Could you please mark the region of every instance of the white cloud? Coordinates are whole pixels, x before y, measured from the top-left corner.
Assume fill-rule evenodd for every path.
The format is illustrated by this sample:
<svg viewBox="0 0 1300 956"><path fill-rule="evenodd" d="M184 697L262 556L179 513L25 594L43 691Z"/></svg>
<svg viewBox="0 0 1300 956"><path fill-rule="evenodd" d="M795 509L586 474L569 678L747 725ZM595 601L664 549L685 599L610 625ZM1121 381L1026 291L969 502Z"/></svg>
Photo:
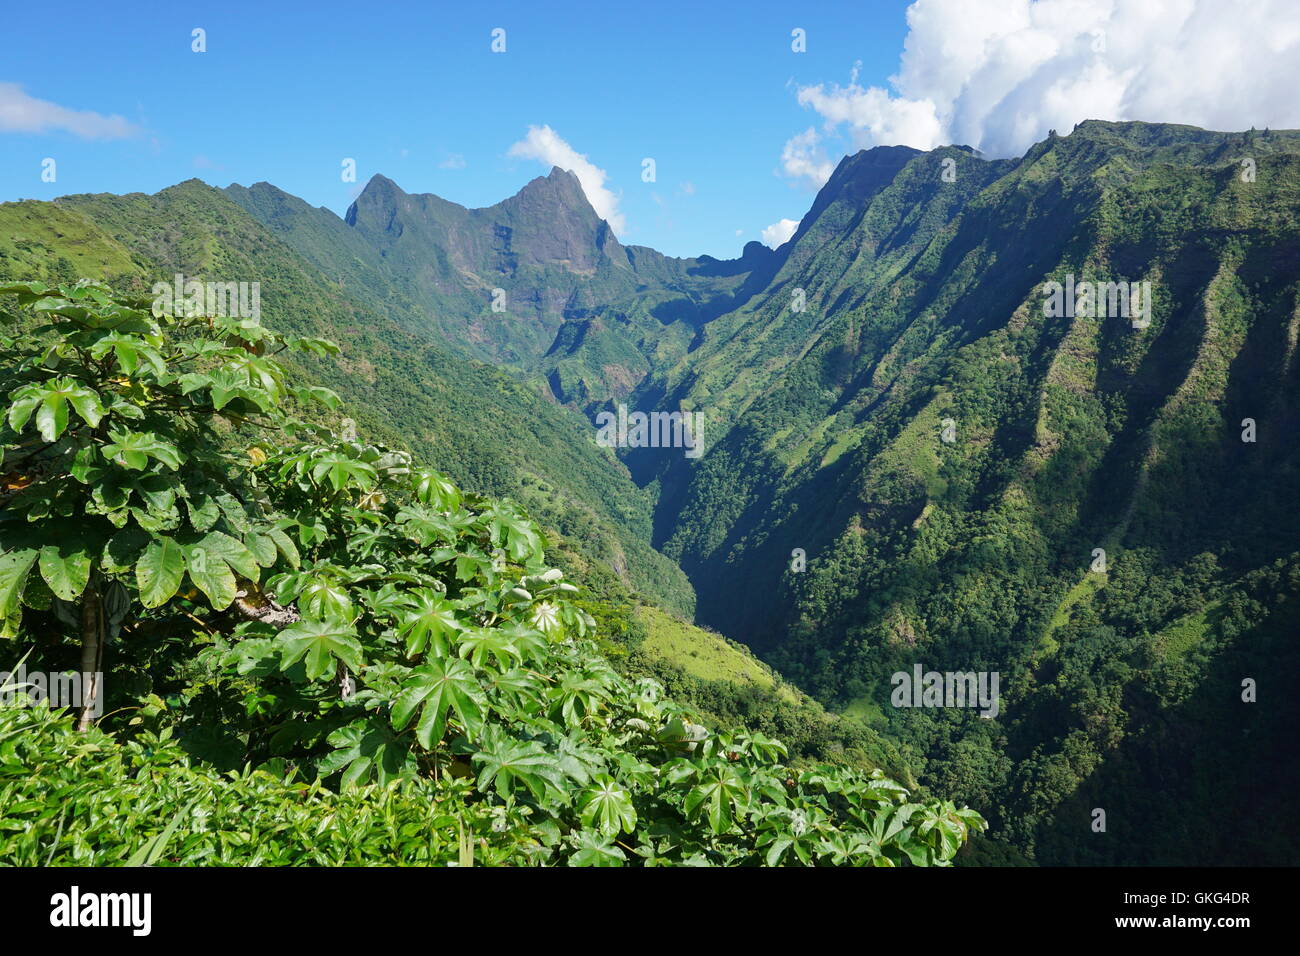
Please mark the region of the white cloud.
<svg viewBox="0 0 1300 956"><path fill-rule="evenodd" d="M617 235L623 235L626 230L626 219L619 209L619 197L605 186L607 172L596 166L583 154L579 153L548 126L539 126L530 126L526 137L511 146L507 155L537 160L545 164L573 172L578 179L588 200L599 216L607 221Z"/></svg>
<svg viewBox="0 0 1300 956"><path fill-rule="evenodd" d="M92 111L72 110L49 101L37 99L29 95L16 83L0 82L0 132L39 133L65 131L86 139L110 139L125 138L137 134L139 129L119 115L106 116Z"/></svg>
<svg viewBox="0 0 1300 956"><path fill-rule="evenodd" d="M820 145L821 138L815 129L811 127L804 132L793 137L787 141L783 149L781 159L783 173L792 179L805 179L814 188L820 188L829 178L836 165L828 159Z"/></svg>
<svg viewBox="0 0 1300 956"><path fill-rule="evenodd" d="M453 154L439 164L439 168L454 170L464 169L466 166L466 162L462 154Z"/></svg>
<svg viewBox="0 0 1300 956"><path fill-rule="evenodd" d="M771 248L776 249L792 237L799 225L799 220L782 219L777 222L761 230L761 239L763 243Z"/></svg>
<svg viewBox="0 0 1300 956"><path fill-rule="evenodd" d="M860 86L856 66L847 86L820 84L798 88L797 100L823 117L825 135L846 133L854 147L903 144L926 150L947 143L969 144L993 156L1018 156L1054 128L1065 134L1084 119L1125 120L1182 123L1220 130L1300 126L1300 99L1294 92L1300 69L1300 7L1288 0L917 0L906 12L909 28L897 73L888 88ZM808 147L808 131L791 138L782 157L789 176L810 178L806 171L791 171L785 157Z"/></svg>

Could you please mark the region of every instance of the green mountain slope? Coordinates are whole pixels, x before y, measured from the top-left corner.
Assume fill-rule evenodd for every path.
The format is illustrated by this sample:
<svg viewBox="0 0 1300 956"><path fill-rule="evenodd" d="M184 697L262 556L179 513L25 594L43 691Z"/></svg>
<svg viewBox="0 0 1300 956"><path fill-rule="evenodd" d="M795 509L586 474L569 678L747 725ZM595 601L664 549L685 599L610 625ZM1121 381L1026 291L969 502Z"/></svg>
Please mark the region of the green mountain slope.
<svg viewBox="0 0 1300 956"><path fill-rule="evenodd" d="M470 487L515 497L577 547L564 561L598 592L591 609L610 636L604 650L626 674L650 674L721 725L737 720L783 737L803 756L838 752L985 811L1007 853L1046 863L1294 863L1300 836L1285 803L1300 781L1288 748L1300 724L1300 706L1279 681L1296 668L1295 616L1300 595L1300 362L1300 132L1220 133L1164 124L1086 122L1013 160L987 161L964 147L871 149L842 160L790 241L774 252L751 243L739 260L673 259L617 241L569 174L556 170L496 206L472 210L374 178L343 219L263 184L218 191L191 182L151 197L81 197L0 207L0 274L30 278L91 272L141 287L178 269L219 278L260 278L278 326L343 339L345 364L308 370L368 412L370 432L412 447ZM699 410L705 417L705 456L594 446L590 416L621 402L645 411ZM893 706L892 676L922 669L999 674L999 713ZM1149 283L1150 322L1049 310L1046 282ZM629 585L678 614L637 609ZM1093 831L1096 809L1107 811L1107 831Z"/></svg>
<svg viewBox="0 0 1300 956"><path fill-rule="evenodd" d="M50 203L0 204L0 277L16 280L58 278L71 270L143 293L179 272L190 278L260 282L262 308L268 320L295 333L327 336L346 347L343 360L306 363L305 372L343 395L369 432L427 457L469 487L517 498L545 523L577 541L646 594L688 614L694 599L682 572L649 547L651 501L607 450L597 447L581 419L488 365L456 357L429 339L416 336L378 309L383 303L358 291L361 283L340 281L322 273L218 190L192 180L150 196L75 195Z"/></svg>
<svg viewBox="0 0 1300 956"><path fill-rule="evenodd" d="M458 354L512 368L563 402L588 410L628 394L652 368L685 355L702 323L733 306L745 280L768 263L772 256L757 243L732 264L709 259L673 259L648 248L622 245L586 199L574 174L557 169L526 184L517 195L485 209L469 209L430 194L408 194L387 177L373 176L342 220L327 210L313 208L270 185L230 186L227 194L307 259L372 307Z"/></svg>
<svg viewBox="0 0 1300 956"><path fill-rule="evenodd" d="M1194 847L1192 838L1153 830L1163 805L1133 776L1134 756L1180 724L1187 702L1216 694L1214 714L1233 734L1252 733L1259 758L1284 763L1284 743L1295 730L1293 708L1246 705L1232 689L1249 671L1205 669L1170 698L1150 699L1169 665L1167 629L1221 600L1241 606L1233 623L1203 653L1261 663L1285 617L1248 597L1258 575L1280 575L1276 601L1287 607L1295 594L1289 569L1300 546L1296 345L1300 284L1300 136L1292 132L1224 134L1167 125L1089 123L1038 144L1018 163L988 163L950 149L924 154L873 151L845 160L800 228L772 285L745 310L718 318L688 361L662 373L667 401L705 410L719 423L704 459L661 469L657 537L697 584L701 620L762 650L785 674L826 701L884 717L890 736L918 761L922 781L994 811L1003 832L1046 861L1234 860L1246 863L1265 841L1259 828ZM993 721L967 711L896 709L890 705L890 676L919 662L928 669L1001 672L1004 712ZM1244 820L1274 801L1295 775L1290 770L1241 791L1230 783L1228 752L1183 753L1180 779L1161 788L1187 802L1186 834L1211 829L1219 812L1204 787L1232 787ZM1151 282L1151 326L1136 329L1126 317L1045 316L1043 284L1071 275L1080 280ZM1089 795L1107 778L1138 792L1108 802L1126 807L1124 841L1089 843ZM790 288L806 289L808 311L790 309ZM807 553L807 571L791 571L793 549ZM942 159L955 158L955 182L941 179ZM1242 442L1244 419L1254 419L1258 441ZM1105 550L1106 573L1092 572L1097 548ZM1295 851L1294 827L1279 854ZM1242 177L1249 156L1259 175Z"/></svg>

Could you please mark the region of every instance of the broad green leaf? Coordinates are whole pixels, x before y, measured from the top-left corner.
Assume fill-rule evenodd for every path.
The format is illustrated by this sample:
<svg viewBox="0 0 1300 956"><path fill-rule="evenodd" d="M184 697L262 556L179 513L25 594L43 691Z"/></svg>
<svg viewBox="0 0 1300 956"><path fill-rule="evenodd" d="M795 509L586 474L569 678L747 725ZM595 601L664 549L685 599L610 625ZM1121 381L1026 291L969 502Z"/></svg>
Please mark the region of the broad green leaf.
<svg viewBox="0 0 1300 956"><path fill-rule="evenodd" d="M276 643L281 647L281 669L286 670L299 660L304 659L308 679L316 680L334 673L336 658L355 672L361 669L363 653L353 628L336 620L306 620L281 631Z"/></svg>
<svg viewBox="0 0 1300 956"><path fill-rule="evenodd" d="M71 540L64 543L44 546L40 551L39 564L42 577L56 596L65 601L75 601L79 599L86 587L92 567L92 558L83 545Z"/></svg>
<svg viewBox="0 0 1300 956"><path fill-rule="evenodd" d="M600 774L593 781L594 785L583 793L579 800L580 819L584 827L595 827L604 834L612 837L623 831L630 833L635 831L637 816L630 794L606 774Z"/></svg>
<svg viewBox="0 0 1300 956"><path fill-rule="evenodd" d="M478 790L486 792L490 785L504 796L510 794L517 783L522 784L539 800L545 797L548 789L563 791L564 780L554 755L549 753L536 741L525 741L511 738L494 725L491 729L483 749L471 758L480 766L477 782Z"/></svg>
<svg viewBox="0 0 1300 956"><path fill-rule="evenodd" d="M267 534L272 540L280 553L293 568L299 568L301 560L297 546L282 528L274 527L267 530Z"/></svg>
<svg viewBox="0 0 1300 956"><path fill-rule="evenodd" d="M180 545L170 538L161 538L153 541L145 550L135 568L141 603L147 608L158 607L174 596L180 586L185 568L184 555Z"/></svg>
<svg viewBox="0 0 1300 956"><path fill-rule="evenodd" d="M239 575L255 582L260 579L260 567L255 557L243 543L224 533L215 531L209 533L197 544L208 553L209 557L225 562Z"/></svg>
<svg viewBox="0 0 1300 956"><path fill-rule="evenodd" d="M176 447L169 442L159 439L153 432L133 432L116 430L109 433L111 442L103 447L102 452L104 456L116 461L128 469L143 470L148 466L150 457L168 468L175 470L180 467L180 456Z"/></svg>
<svg viewBox="0 0 1300 956"><path fill-rule="evenodd" d="M433 657L445 657L448 652L448 641L454 638L461 628L452 605L439 594L431 589L419 589L415 594L415 603L412 609L401 615L398 631L399 636L405 639L407 657L426 652Z"/></svg>
<svg viewBox="0 0 1300 956"><path fill-rule="evenodd" d="M627 855L605 835L593 833L584 830L577 835L577 848L568 861L568 866L581 867L622 867Z"/></svg>
<svg viewBox="0 0 1300 956"><path fill-rule="evenodd" d="M217 610L224 610L234 599L237 589L235 577L229 566L218 557L210 556L207 550L201 544L184 545L186 567L190 578L196 587L206 595L212 607Z"/></svg>
<svg viewBox="0 0 1300 956"><path fill-rule="evenodd" d="M0 638L11 639L16 636L17 626L17 619L20 615L20 600L32 566L38 559L38 551L30 548L6 552L0 555Z"/></svg>
<svg viewBox="0 0 1300 956"><path fill-rule="evenodd" d="M278 552L275 542L267 535L255 532L250 532L244 536L244 545L253 556L259 566L266 568L275 564Z"/></svg>
<svg viewBox="0 0 1300 956"><path fill-rule="evenodd" d="M438 658L414 669L403 683L392 709L392 725L398 730L404 729L417 709L422 708L416 729L416 738L425 749L432 749L443 736L449 713L453 710L470 737L476 736L483 723L484 694L471 666L459 658Z"/></svg>

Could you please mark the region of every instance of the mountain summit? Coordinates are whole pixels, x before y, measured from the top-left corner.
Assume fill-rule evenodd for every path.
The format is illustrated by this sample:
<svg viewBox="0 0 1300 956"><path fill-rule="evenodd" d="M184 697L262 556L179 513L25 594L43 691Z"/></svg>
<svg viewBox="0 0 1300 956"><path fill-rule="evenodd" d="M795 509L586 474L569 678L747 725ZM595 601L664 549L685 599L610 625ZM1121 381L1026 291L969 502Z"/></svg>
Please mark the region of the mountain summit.
<svg viewBox="0 0 1300 956"><path fill-rule="evenodd" d="M372 177L341 220L326 210L316 210L268 185L230 186L226 193L326 272L387 313L469 357L510 365L545 377L545 389L562 402L588 406L625 393L648 372L648 354L684 355L702 323L736 305L736 295L749 276L772 260L767 249L748 247L740 260L674 259L647 248L620 244L608 222L596 213L575 174L554 166L547 176L531 179L515 195L489 207L470 209L432 194L407 193L385 175Z"/></svg>

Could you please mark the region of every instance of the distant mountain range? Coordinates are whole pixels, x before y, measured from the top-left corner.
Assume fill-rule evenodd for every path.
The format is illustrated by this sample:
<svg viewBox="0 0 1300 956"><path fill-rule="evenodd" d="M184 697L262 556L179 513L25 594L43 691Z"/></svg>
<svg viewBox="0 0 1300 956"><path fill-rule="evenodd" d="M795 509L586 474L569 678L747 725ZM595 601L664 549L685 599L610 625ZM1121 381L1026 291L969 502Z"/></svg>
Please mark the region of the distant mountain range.
<svg viewBox="0 0 1300 956"><path fill-rule="evenodd" d="M77 196L0 206L0 278L89 274L141 288L172 274L259 281L278 324L342 339L343 369L312 368L388 433L474 488L515 495L647 596L753 647L802 688L893 741L922 784L982 810L1014 854L1049 863L1291 863L1300 840L1290 807L1298 775L1288 750L1300 723L1300 701L1279 678L1297 672L1300 589L1300 132L1218 133L1169 124L1089 122L1036 144L1021 159L988 161L966 148L879 147L843 158L788 242L775 251L751 242L737 260L678 259L619 242L570 173L556 169L495 206L472 210L375 176L342 219L265 183L217 190L193 180L151 196ZM593 416L622 404L631 410L702 413L706 448L696 461L671 448L599 448ZM892 675L923 669L1000 674L1000 714L892 706ZM1049 305L1050 282L1101 291L1064 314ZM1119 314L1120 307L1146 301L1149 316Z"/></svg>

